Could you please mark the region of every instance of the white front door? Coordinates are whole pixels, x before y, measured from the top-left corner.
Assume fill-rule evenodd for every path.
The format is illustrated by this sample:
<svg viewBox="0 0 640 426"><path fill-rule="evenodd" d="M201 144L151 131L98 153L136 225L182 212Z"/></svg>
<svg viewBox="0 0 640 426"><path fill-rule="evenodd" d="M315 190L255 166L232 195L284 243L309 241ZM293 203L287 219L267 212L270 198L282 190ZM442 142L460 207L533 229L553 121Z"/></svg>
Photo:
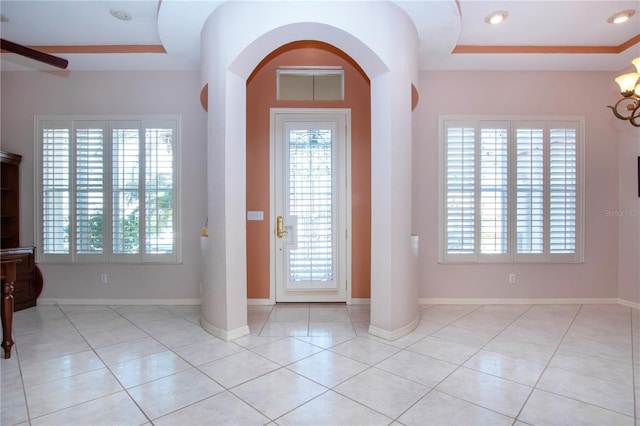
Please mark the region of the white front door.
<svg viewBox="0 0 640 426"><path fill-rule="evenodd" d="M272 205L273 231L272 276L275 281L275 302L346 302L348 281L347 269L350 259L348 228L348 162L349 110L319 109L291 110L271 109L272 152Z"/></svg>

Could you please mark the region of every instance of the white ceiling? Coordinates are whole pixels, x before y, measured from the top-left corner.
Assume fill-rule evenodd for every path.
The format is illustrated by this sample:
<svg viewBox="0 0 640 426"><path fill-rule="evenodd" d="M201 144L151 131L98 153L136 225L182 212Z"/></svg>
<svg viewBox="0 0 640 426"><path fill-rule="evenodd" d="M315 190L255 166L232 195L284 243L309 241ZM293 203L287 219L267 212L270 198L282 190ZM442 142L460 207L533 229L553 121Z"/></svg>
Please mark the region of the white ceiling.
<svg viewBox="0 0 640 426"><path fill-rule="evenodd" d="M621 45L640 34L640 0L505 0L501 1L459 0L460 12L455 0L411 0L394 2L407 12L415 24L420 38L420 68L446 70L588 70L619 71L628 67L632 59L640 55L640 42L619 53L549 53L557 46L592 47L613 47ZM120 1L100 0L0 0L0 13L9 20L0 24L1 38L29 46L162 45L167 53L96 53L88 54L66 53L71 49L58 47L56 55L69 60L69 70L199 70L200 32L207 17L222 2L210 0L137 0ZM466 54L452 53L454 47L463 45L494 46L539 46L548 53L480 53ZM0 57L1 70L54 69L39 63L4 52ZM607 17L627 9L633 9L637 14L624 24L614 25L607 23ZM509 17L500 25L492 26L483 22L487 14L500 10L508 10ZM112 8L124 9L133 17L130 21L119 21L108 12ZM274 7L286 8L286 2L274 2ZM243 2L250 8L251 2Z"/></svg>

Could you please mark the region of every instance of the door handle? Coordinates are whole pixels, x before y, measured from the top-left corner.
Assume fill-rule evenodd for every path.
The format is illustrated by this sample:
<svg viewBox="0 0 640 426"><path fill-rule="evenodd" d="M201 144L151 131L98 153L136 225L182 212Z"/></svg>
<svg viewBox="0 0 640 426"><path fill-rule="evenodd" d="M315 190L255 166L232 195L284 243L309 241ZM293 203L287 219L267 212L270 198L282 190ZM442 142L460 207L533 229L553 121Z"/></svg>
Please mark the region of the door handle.
<svg viewBox="0 0 640 426"><path fill-rule="evenodd" d="M286 232L287 231L284 231L283 219L282 215L277 217L276 234L278 238L282 238Z"/></svg>

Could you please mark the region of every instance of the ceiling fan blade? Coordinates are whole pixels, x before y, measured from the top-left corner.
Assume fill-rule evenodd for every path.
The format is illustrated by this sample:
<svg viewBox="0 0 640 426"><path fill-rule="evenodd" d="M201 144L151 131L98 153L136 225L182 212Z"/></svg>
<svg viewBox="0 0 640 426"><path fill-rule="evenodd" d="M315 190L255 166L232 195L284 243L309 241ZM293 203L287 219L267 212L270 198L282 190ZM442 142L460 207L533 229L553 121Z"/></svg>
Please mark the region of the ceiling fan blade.
<svg viewBox="0 0 640 426"><path fill-rule="evenodd" d="M7 51L54 66L62 69L66 69L68 65L68 61L65 59L35 50L25 46L20 45L4 39L0 39L0 48Z"/></svg>

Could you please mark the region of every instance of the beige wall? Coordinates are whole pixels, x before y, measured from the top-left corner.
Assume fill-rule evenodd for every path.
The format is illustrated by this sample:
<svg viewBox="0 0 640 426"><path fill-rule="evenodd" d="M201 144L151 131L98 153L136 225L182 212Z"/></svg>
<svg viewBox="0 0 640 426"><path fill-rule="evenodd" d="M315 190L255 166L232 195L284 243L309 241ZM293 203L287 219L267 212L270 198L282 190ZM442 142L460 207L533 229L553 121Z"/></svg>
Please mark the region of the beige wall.
<svg viewBox="0 0 640 426"><path fill-rule="evenodd" d="M206 214L206 115L199 102L199 72L84 72L52 73L29 71L25 72L3 72L1 76L1 149L23 155L21 174L21 245L34 245L34 115L45 114L178 114L182 115L181 154L181 175L182 205L189 207L182 210L183 265L41 265L44 278L44 288L40 298L71 299L185 299L196 301L200 298L200 235ZM100 273L108 273L109 284L100 284Z"/></svg>
<svg viewBox="0 0 640 426"><path fill-rule="evenodd" d="M272 221L269 215L270 189L269 184L269 110L273 107L284 108L351 108L352 182L352 298L370 298L371 209L370 96L369 82L341 51L316 42L302 42L284 46L265 59L251 76L247 85L247 210L264 211L264 221L247 221L247 293L249 299L268 299L270 286L269 240ZM341 66L345 71L345 101L276 101L276 69L281 66Z"/></svg>
<svg viewBox="0 0 640 426"><path fill-rule="evenodd" d="M614 298L621 297L637 303L637 272L626 275L624 288L618 288L618 261L638 263L640 257L637 244L638 219L622 220L605 215L606 211L619 209L618 168L626 176L635 165L621 161L618 146L630 143L633 137L621 138L621 123L604 107L616 101L617 95L611 72L422 72L420 76L420 102L414 113L414 156L413 171L414 185L413 228L421 236L420 271L420 298ZM583 264L515 264L445 265L437 263L438 207L437 159L438 151L438 114L517 115L579 115L585 117L586 148L585 183L585 260ZM625 242L625 250L619 250L619 224L621 234L636 235L635 242ZM508 273L516 273L517 284L508 284ZM638 128L634 130L637 150Z"/></svg>
<svg viewBox="0 0 640 426"><path fill-rule="evenodd" d="M625 122L620 122L619 161L619 177L620 181L619 194L619 203L615 210L616 215L612 219L618 221L619 227L619 264L618 276L619 298L640 304L640 204L638 168L638 157L640 157L640 128L635 128Z"/></svg>
<svg viewBox="0 0 640 426"><path fill-rule="evenodd" d="M598 72L569 73L559 72L422 72L419 85L420 101L414 112L413 231L420 235L420 298L618 298L640 304L640 219L632 214L640 208L636 190L637 181L636 158L640 154L639 129L615 119L606 107L618 99L612 73ZM577 265L441 265L437 263L437 114L465 114L584 115L586 125L586 228L585 263ZM200 232L206 210L206 115L199 103L199 72L72 72L65 75L37 72L2 72L1 77L1 148L24 155L21 173L21 243L26 246L34 243L33 216L33 118L35 114L108 114L169 113L182 115L182 185L183 201L182 222L184 263L180 265L149 266L145 265L42 265L46 284L41 297L63 299L199 299ZM633 212L627 216L613 217L605 213L614 210ZM110 284L99 284L99 273L109 273ZM506 283L510 272L517 274L517 284ZM247 203L248 210L269 210ZM354 297L369 297L364 293L356 293L354 284Z"/></svg>

